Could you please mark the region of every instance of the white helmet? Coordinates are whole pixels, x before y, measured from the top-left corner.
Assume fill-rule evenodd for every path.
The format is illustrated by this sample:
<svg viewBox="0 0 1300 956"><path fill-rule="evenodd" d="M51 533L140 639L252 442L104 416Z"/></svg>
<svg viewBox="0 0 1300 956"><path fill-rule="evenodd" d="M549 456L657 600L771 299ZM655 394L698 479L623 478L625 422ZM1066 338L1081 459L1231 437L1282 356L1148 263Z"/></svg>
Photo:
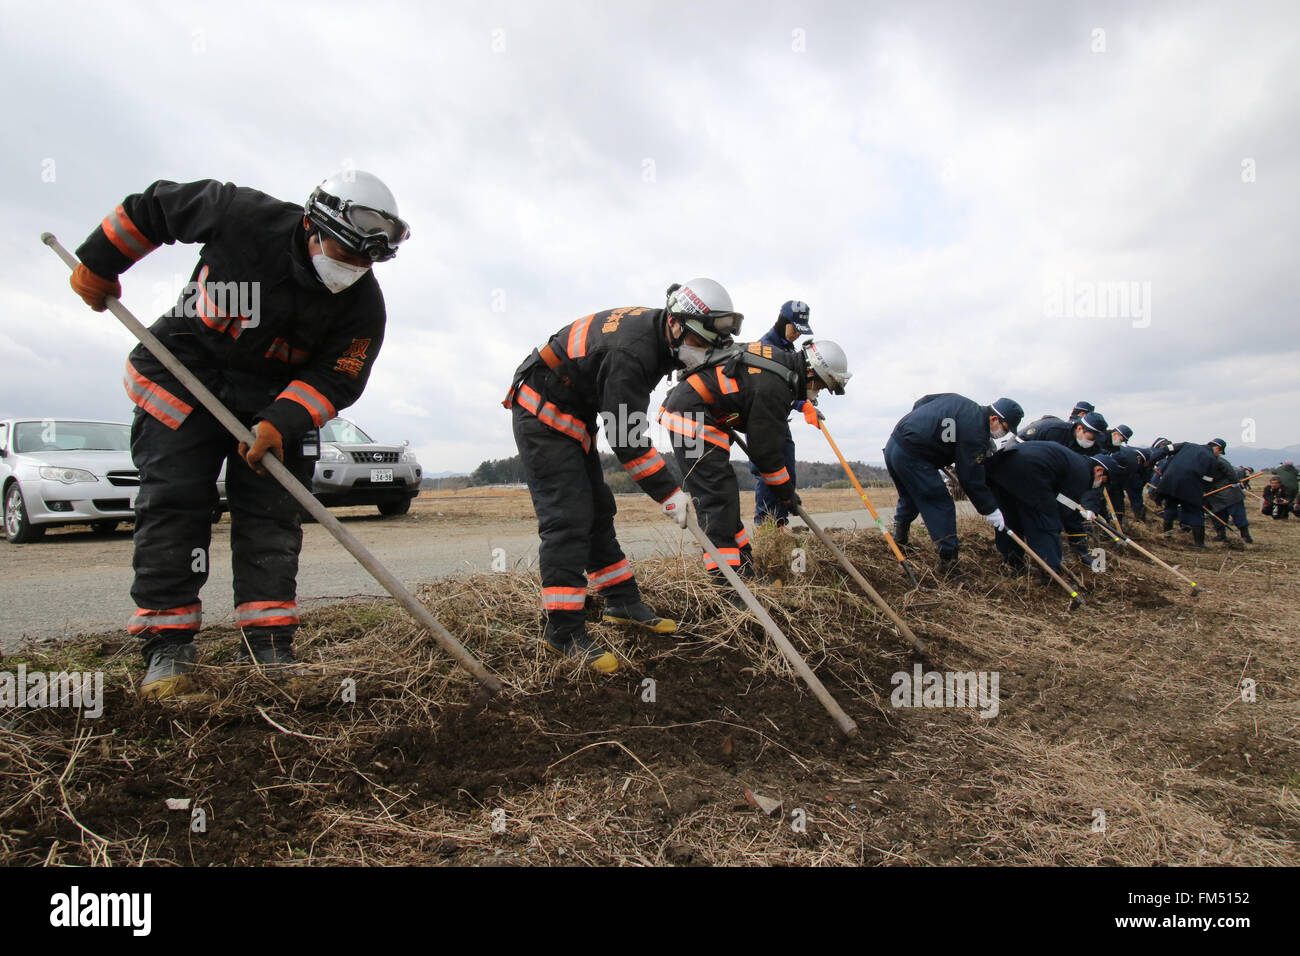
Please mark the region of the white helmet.
<svg viewBox="0 0 1300 956"><path fill-rule="evenodd" d="M349 169L333 173L314 189L305 205L305 214L315 226L356 255L375 261L392 259L397 254L397 246L410 235L409 225L398 217L397 203L392 193L380 179L369 172Z"/></svg>
<svg viewBox="0 0 1300 956"><path fill-rule="evenodd" d="M667 291L666 311L681 324L711 345L715 345L738 334L743 320L743 314L734 311L731 298L724 288L714 280L706 278L695 278L684 284L673 283Z"/></svg>
<svg viewBox="0 0 1300 956"><path fill-rule="evenodd" d="M835 395L844 395L846 384L853 375L848 370L847 358L843 349L831 340L808 341L802 348L802 352L808 372L816 376Z"/></svg>

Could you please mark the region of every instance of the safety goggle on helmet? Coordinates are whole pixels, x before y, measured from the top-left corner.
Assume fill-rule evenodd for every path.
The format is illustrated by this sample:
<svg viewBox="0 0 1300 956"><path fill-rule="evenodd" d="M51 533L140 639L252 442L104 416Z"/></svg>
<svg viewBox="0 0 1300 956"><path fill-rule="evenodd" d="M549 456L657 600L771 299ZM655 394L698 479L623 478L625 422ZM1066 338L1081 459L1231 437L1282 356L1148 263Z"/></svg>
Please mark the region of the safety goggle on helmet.
<svg viewBox="0 0 1300 956"><path fill-rule="evenodd" d="M714 280L706 278L695 278L683 284L675 283L668 288L666 310L671 316L710 345L721 344L739 334L745 316L734 310L731 298L724 288Z"/></svg>
<svg viewBox="0 0 1300 956"><path fill-rule="evenodd" d="M396 255L398 245L410 236L409 225L397 215L397 203L391 191L375 175L359 170L349 170L329 176L314 189L305 205L305 212L312 224L353 253L374 262L389 260Z"/></svg>
<svg viewBox="0 0 1300 956"><path fill-rule="evenodd" d="M837 343L825 339L808 342L802 349L808 369L814 375L835 395L844 395L845 387L853 375L848 369L847 357L844 351Z"/></svg>

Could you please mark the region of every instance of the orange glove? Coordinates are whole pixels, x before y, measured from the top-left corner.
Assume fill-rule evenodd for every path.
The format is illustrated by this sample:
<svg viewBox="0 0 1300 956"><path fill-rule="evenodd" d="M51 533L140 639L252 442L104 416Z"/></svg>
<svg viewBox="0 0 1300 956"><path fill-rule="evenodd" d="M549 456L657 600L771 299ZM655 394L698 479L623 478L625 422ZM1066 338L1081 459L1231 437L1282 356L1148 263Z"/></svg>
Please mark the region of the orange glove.
<svg viewBox="0 0 1300 956"><path fill-rule="evenodd" d="M260 466L260 462L268 451L272 452L276 458L283 462L283 436L269 421L262 420L254 426L255 441L251 448L244 442L239 442L238 453L257 474L265 476L266 470Z"/></svg>
<svg viewBox="0 0 1300 956"><path fill-rule="evenodd" d="M107 308L106 297L110 295L120 299L122 292L120 282L116 280L108 280L94 273L83 264L78 262L70 278L70 285L94 311L103 312Z"/></svg>
<svg viewBox="0 0 1300 956"><path fill-rule="evenodd" d="M819 421L821 416L816 406L813 405L811 401L805 401L803 408L803 413L806 422L815 427L820 428Z"/></svg>

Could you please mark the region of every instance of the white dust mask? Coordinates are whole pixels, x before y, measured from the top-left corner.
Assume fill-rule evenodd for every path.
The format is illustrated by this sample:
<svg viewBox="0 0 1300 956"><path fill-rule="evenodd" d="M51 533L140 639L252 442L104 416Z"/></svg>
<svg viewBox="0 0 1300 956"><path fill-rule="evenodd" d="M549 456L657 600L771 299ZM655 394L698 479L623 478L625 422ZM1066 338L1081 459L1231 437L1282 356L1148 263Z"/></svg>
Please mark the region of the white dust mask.
<svg viewBox="0 0 1300 956"><path fill-rule="evenodd" d="M320 279L331 293L337 293L346 289L356 282L369 270L369 266L358 266L332 259L324 253L323 240L321 240L321 252L312 256L312 262Z"/></svg>

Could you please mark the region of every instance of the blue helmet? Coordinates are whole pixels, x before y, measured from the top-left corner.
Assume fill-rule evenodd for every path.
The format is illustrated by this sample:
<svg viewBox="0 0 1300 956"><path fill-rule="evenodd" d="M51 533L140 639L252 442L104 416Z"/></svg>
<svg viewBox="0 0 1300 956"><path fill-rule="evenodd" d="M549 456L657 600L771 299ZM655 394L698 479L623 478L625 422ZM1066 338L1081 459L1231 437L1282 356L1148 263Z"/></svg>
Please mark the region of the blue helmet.
<svg viewBox="0 0 1300 956"><path fill-rule="evenodd" d="M810 312L809 306L804 302L796 300L789 300L782 305L779 316L779 322L789 322L802 335L812 335L812 330L808 320Z"/></svg>

